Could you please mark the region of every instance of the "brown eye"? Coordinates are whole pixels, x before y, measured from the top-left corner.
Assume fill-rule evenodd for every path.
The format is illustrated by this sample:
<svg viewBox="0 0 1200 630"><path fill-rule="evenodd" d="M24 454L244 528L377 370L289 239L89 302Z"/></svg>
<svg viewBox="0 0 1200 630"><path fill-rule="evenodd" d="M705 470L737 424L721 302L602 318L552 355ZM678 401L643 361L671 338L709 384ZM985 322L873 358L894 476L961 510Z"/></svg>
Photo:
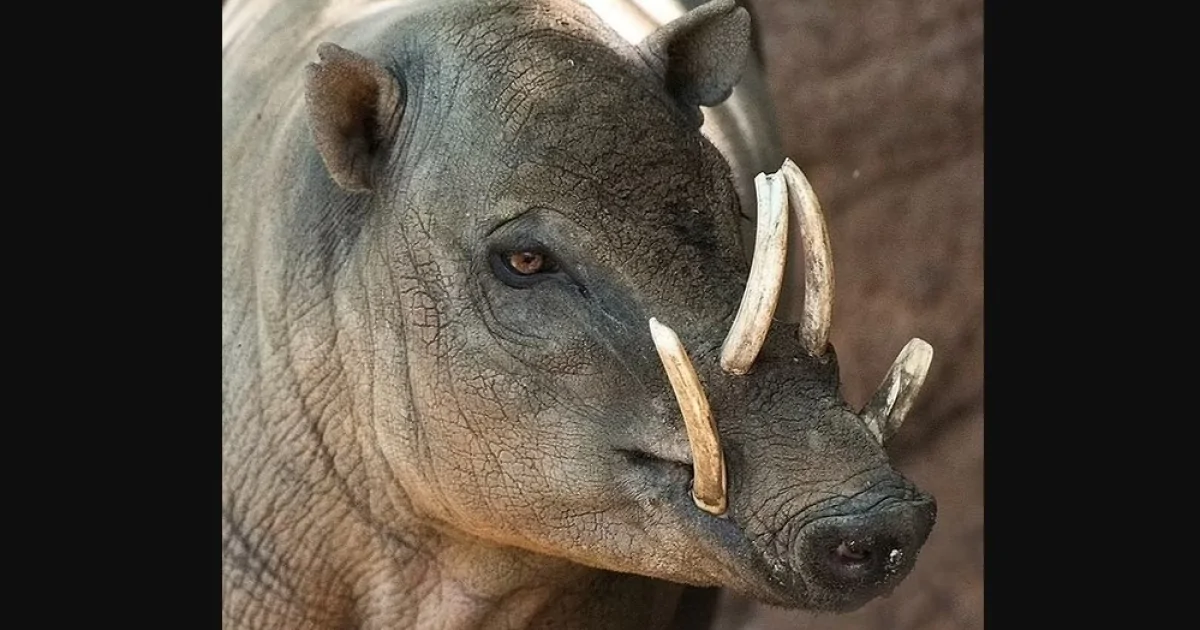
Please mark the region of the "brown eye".
<svg viewBox="0 0 1200 630"><path fill-rule="evenodd" d="M542 253L534 251L521 251L511 253L509 259L509 266L516 272L522 275L532 275L538 273L543 270L546 262L545 257Z"/></svg>
<svg viewBox="0 0 1200 630"><path fill-rule="evenodd" d="M493 273L500 281L514 288L528 288L546 280L557 279L567 279L566 275L560 273L561 269L555 258L540 247L525 245L508 249L495 250L489 257Z"/></svg>

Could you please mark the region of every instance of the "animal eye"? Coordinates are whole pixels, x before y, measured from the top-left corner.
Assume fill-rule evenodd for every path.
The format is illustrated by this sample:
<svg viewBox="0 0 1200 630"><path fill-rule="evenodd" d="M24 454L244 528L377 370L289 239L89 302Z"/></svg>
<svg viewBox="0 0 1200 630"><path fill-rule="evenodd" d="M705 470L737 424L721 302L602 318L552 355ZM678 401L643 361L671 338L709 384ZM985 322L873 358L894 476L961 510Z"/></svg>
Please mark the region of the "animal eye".
<svg viewBox="0 0 1200 630"><path fill-rule="evenodd" d="M550 254L538 248L521 248L523 249L504 250L494 253L491 258L494 272L498 278L507 284L516 288L525 288L543 280L555 277L560 270L560 266Z"/></svg>
<svg viewBox="0 0 1200 630"><path fill-rule="evenodd" d="M532 275L541 272L549 266L547 258L543 253L535 251L526 250L526 251L511 252L508 256L508 265L512 270L521 275Z"/></svg>

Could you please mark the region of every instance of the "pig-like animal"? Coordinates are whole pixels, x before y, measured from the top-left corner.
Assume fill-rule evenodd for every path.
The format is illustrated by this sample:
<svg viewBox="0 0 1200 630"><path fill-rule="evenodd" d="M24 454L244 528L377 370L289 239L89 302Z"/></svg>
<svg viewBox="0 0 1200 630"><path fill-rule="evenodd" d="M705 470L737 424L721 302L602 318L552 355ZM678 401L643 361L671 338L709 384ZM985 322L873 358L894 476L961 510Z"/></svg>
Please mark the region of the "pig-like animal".
<svg viewBox="0 0 1200 630"><path fill-rule="evenodd" d="M935 518L935 502L890 468L881 445L903 419L928 369L932 350L919 339L905 347L865 410L851 410L839 393L838 367L828 336L834 278L820 206L799 167L778 157L745 11L731 0L637 11L634 0L228 0L223 11L223 610L228 628L662 628L673 623L685 585L727 587L775 605L837 611L855 608L892 588L910 570Z"/></svg>

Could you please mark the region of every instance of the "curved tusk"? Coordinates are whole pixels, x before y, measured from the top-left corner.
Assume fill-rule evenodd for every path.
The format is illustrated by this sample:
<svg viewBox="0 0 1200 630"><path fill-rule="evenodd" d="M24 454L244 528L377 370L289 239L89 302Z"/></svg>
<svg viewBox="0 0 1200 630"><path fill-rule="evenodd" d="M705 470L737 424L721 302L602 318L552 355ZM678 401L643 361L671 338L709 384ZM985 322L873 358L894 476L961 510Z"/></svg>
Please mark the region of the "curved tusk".
<svg viewBox="0 0 1200 630"><path fill-rule="evenodd" d="M788 223L786 185L779 172L769 175L761 172L754 180L758 202L755 250L747 283L738 312L722 347L720 363L725 371L735 374L745 374L754 362L767 336L780 294L785 266Z"/></svg>
<svg viewBox="0 0 1200 630"><path fill-rule="evenodd" d="M883 445L898 430L904 420L923 384L932 360L933 350L930 344L919 338L912 338L900 352L872 397L864 407L861 413L863 419L878 441Z"/></svg>
<svg viewBox="0 0 1200 630"><path fill-rule="evenodd" d="M727 506L725 465L716 427L702 385L684 348L673 330L651 317L649 323L652 337L682 413L693 458L693 478L692 497L697 506L709 513L719 516L724 514Z"/></svg>
<svg viewBox="0 0 1200 630"><path fill-rule="evenodd" d="M827 347L831 317L834 284L831 250L824 218L818 201L807 178L796 164L790 158L785 160L781 170L786 182L791 210L799 224L805 260L805 295L799 337L808 354L822 357Z"/></svg>

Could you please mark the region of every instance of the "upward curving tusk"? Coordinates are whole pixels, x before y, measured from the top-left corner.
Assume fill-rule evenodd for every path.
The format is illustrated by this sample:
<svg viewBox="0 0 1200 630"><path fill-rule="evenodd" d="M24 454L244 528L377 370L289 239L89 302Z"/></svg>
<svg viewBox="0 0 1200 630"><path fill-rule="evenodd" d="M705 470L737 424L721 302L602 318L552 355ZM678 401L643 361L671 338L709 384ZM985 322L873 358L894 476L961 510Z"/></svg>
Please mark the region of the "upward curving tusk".
<svg viewBox="0 0 1200 630"><path fill-rule="evenodd" d="M787 187L779 172L768 175L762 172L755 178L758 206L755 249L748 280L735 320L722 346L720 362L723 369L734 374L745 374L754 362L769 332L782 286L787 249L788 212Z"/></svg>
<svg viewBox="0 0 1200 630"><path fill-rule="evenodd" d="M805 263L805 295L799 335L803 346L810 355L819 357L825 353L828 341L832 309L834 282L831 250L824 218L818 200L807 178L792 160L786 158L781 170L787 185L789 204L794 217L799 223Z"/></svg>
<svg viewBox="0 0 1200 630"><path fill-rule="evenodd" d="M865 422L880 443L884 444L899 429L923 384L932 360L933 352L932 346L920 338L912 338L900 352L872 397L864 407L861 414Z"/></svg>
<svg viewBox="0 0 1200 630"><path fill-rule="evenodd" d="M724 514L727 506L725 465L716 427L703 387L683 346L672 329L651 318L649 322L652 337L680 408L685 425L693 459L693 478L692 497L697 506L709 513L719 516Z"/></svg>

